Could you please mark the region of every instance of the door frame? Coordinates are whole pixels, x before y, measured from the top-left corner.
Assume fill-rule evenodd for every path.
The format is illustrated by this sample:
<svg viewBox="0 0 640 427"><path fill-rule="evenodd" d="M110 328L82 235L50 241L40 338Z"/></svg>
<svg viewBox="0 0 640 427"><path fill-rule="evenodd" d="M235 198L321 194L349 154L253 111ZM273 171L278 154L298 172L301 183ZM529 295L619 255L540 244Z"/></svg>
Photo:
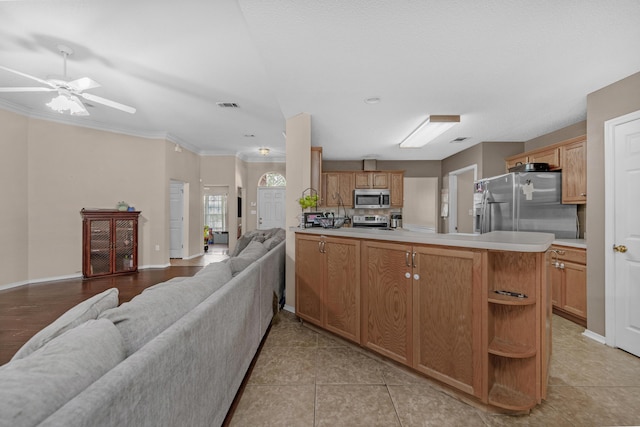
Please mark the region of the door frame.
<svg viewBox="0 0 640 427"><path fill-rule="evenodd" d="M172 252L172 243L178 243L176 242L172 242L171 233L172 212L174 212L171 199L171 188L174 187L179 188L180 191L179 210L181 214L180 241L180 258L184 259L186 254L185 235L186 214L185 210L186 206L185 201L185 183L182 181L170 179L169 188L169 201L170 205L169 210L169 258L171 258Z"/></svg>
<svg viewBox="0 0 640 427"><path fill-rule="evenodd" d="M614 206L615 200L614 196L615 174L615 152L614 148L615 138L615 128L619 125L635 120L640 119L640 110L615 118L605 121L604 126L604 167L605 183L604 187L605 193L605 237L604 241L605 247L605 343L610 346L616 347L616 327L615 310L616 288L615 281L616 277L614 252L606 248L612 248L615 242L615 211Z"/></svg>
<svg viewBox="0 0 640 427"><path fill-rule="evenodd" d="M471 170L474 172L474 182L478 180L477 171L477 163L469 166L449 172L448 182L449 184L449 206L448 210L449 214L448 228L447 233L457 233L457 199L458 194L457 187L457 175L465 173Z"/></svg>

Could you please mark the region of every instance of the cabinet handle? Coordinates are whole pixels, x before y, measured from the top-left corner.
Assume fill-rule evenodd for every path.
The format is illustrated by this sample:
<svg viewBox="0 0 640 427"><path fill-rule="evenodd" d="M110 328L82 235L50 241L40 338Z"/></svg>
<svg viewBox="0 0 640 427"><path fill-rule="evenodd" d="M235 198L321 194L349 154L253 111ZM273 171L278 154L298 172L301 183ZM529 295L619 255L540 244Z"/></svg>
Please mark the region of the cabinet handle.
<svg viewBox="0 0 640 427"><path fill-rule="evenodd" d="M408 251L406 252L405 253L405 263L407 267L411 267L411 264L409 262L409 255L410 255Z"/></svg>
<svg viewBox="0 0 640 427"><path fill-rule="evenodd" d="M321 254L322 252L322 241L319 241L318 244L318 249Z"/></svg>
<svg viewBox="0 0 640 427"><path fill-rule="evenodd" d="M585 197L588 195L585 193L580 193L580 196Z"/></svg>
<svg viewBox="0 0 640 427"><path fill-rule="evenodd" d="M416 252L413 252L412 255L412 267L415 268L416 268L415 260L416 254Z"/></svg>

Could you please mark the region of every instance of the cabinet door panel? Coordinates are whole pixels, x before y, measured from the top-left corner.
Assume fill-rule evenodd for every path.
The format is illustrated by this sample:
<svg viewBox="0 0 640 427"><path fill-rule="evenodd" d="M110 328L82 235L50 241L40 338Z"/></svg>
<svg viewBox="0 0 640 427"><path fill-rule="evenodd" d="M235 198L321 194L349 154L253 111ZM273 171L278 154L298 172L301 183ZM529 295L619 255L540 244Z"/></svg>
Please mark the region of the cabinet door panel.
<svg viewBox="0 0 640 427"><path fill-rule="evenodd" d="M551 282L551 295L553 307L554 306L562 308L564 304L564 285L563 274L561 269L557 268L553 265L549 265L549 275Z"/></svg>
<svg viewBox="0 0 640 427"><path fill-rule="evenodd" d="M367 241L363 243L363 283L362 344L388 357L411 367L412 359L412 314L411 267L407 265L407 255L411 250L412 246ZM408 272L409 278L405 277Z"/></svg>
<svg viewBox="0 0 640 427"><path fill-rule="evenodd" d="M565 273L565 289L563 307L565 310L580 317L585 318L587 317L586 310L586 266L569 262L565 262L564 275Z"/></svg>
<svg viewBox="0 0 640 427"><path fill-rule="evenodd" d="M391 207L403 207L403 199L404 173L402 172L390 173L390 197Z"/></svg>
<svg viewBox="0 0 640 427"><path fill-rule="evenodd" d="M372 187L375 189L388 189L389 187L389 174L385 172L375 172L371 174L372 178Z"/></svg>
<svg viewBox="0 0 640 427"><path fill-rule="evenodd" d="M322 290L324 259L319 250L320 239L318 237L296 236L296 315L319 326L322 326L322 301L323 303Z"/></svg>
<svg viewBox="0 0 640 427"><path fill-rule="evenodd" d="M371 181L370 183L371 174L368 172L356 172L355 175L355 188L362 189L366 189L371 188Z"/></svg>
<svg viewBox="0 0 640 427"><path fill-rule="evenodd" d="M324 314L326 329L353 341L359 342L360 338L360 242L344 239L328 238L325 244L325 253L327 269Z"/></svg>
<svg viewBox="0 0 640 427"><path fill-rule="evenodd" d="M528 157L528 163L548 163L551 169L556 169L560 167L560 162L559 149L557 148L547 150L530 154Z"/></svg>
<svg viewBox="0 0 640 427"><path fill-rule="evenodd" d="M343 205L348 208L353 206L354 177L354 173L350 172L351 173L339 173L339 194L341 198Z"/></svg>
<svg viewBox="0 0 640 427"><path fill-rule="evenodd" d="M449 249L414 247L416 254L416 269L419 279L414 284L414 368L471 394L480 395L482 374L479 363L481 348L481 316L479 311L481 294L481 257L479 253Z"/></svg>
<svg viewBox="0 0 640 427"><path fill-rule="evenodd" d="M586 203L586 146L584 140L563 146L561 150L562 164L563 169L562 178L562 195L563 203Z"/></svg>

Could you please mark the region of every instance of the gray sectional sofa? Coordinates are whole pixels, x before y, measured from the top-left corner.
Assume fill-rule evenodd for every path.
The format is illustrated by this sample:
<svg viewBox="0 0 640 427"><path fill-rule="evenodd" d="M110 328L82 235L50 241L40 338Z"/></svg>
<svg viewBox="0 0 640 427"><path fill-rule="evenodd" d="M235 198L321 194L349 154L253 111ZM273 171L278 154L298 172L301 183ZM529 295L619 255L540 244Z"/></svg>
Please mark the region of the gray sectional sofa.
<svg viewBox="0 0 640 427"><path fill-rule="evenodd" d="M147 289L129 302L117 306L117 288L110 289L76 306L34 337L6 364L0 367L0 426L217 426L222 424L278 305L284 289L285 239L284 230L276 229L245 236L234 256L225 261L208 265L192 277L175 278Z"/></svg>

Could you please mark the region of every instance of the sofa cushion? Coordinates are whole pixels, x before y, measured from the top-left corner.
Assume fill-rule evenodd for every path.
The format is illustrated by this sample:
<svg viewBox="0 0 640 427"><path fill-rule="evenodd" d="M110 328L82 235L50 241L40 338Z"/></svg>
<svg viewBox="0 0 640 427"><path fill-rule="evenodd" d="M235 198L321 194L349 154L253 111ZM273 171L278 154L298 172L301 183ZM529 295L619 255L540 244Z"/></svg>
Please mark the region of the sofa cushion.
<svg viewBox="0 0 640 427"><path fill-rule="evenodd" d="M247 246L238 256L229 259L228 265L229 265L234 276L238 274L251 264L257 260L268 252L264 245L257 241L252 241Z"/></svg>
<svg viewBox="0 0 640 427"><path fill-rule="evenodd" d="M150 288L119 307L106 311L100 316L109 319L116 325L123 337L126 351L128 356L134 353L149 341L167 328L231 279L231 270L227 263L215 263L221 266L209 268L209 274L199 276L161 286Z"/></svg>
<svg viewBox="0 0 640 427"><path fill-rule="evenodd" d="M26 357L8 363L0 367L0 426L32 426L38 424L126 358L122 338L116 327L106 319L88 321L63 333Z"/></svg>
<svg viewBox="0 0 640 427"><path fill-rule="evenodd" d="M266 249L270 251L272 249L276 246L286 238L286 231L283 229L275 229L278 230L270 234L270 238L269 236L263 243Z"/></svg>
<svg viewBox="0 0 640 427"><path fill-rule="evenodd" d="M84 301L78 304L63 314L52 323L37 333L19 349L17 353L13 356L12 360L16 360L25 357L44 345L52 339L86 321L91 319L95 319L104 311L118 306L118 288L111 288Z"/></svg>

